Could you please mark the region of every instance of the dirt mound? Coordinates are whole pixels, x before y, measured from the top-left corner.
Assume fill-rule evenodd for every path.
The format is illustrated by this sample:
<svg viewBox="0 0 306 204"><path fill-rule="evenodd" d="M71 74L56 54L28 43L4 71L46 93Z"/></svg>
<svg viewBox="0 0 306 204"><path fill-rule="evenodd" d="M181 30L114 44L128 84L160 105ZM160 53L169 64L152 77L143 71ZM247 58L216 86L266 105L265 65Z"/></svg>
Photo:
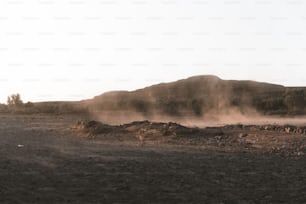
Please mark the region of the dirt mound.
<svg viewBox="0 0 306 204"><path fill-rule="evenodd" d="M86 133L90 135L104 134L105 133L117 132L121 129L117 127L119 126L113 126L102 123L98 121L91 120L89 121L78 121L72 128L84 133Z"/></svg>
<svg viewBox="0 0 306 204"><path fill-rule="evenodd" d="M188 127L172 122L165 123L163 122L152 122L147 120L141 121L134 121L134 122L121 125L110 125L106 124L96 121L90 120L92 121L78 121L72 128L78 132L83 134L85 133L87 137L92 138L115 139L122 138L119 140L124 141L136 140L143 141L151 141L176 143L175 141L188 144L201 144L205 141L210 140L207 138L212 138L217 137L218 142L226 136L221 128L217 127L200 128L194 127Z"/></svg>
<svg viewBox="0 0 306 204"><path fill-rule="evenodd" d="M137 121L130 123L117 126L115 125L110 125L106 124L96 121L90 120L92 121L78 121L72 128L80 132L85 133L91 136L96 135L112 133L128 133L133 135L141 140L152 138L157 138L166 136L170 137L171 136L173 137L193 134L199 132L199 128L189 128L176 123L171 122L167 123L161 123L146 121L148 120L142 121Z"/></svg>
<svg viewBox="0 0 306 204"><path fill-rule="evenodd" d="M152 122L145 120L147 121L138 121L123 125L122 127L128 131L131 132L142 132L142 133L147 135L152 134L154 134L162 136L173 136L182 135L182 134L191 132L193 130L190 128L188 128L179 124L171 122L167 123L162 123Z"/></svg>

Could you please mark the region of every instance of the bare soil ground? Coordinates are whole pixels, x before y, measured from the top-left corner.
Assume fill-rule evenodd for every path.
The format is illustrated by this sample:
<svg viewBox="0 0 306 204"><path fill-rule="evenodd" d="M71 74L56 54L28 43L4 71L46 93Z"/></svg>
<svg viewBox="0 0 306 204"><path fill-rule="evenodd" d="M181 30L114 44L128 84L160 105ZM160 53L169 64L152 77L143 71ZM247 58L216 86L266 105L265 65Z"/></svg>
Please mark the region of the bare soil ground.
<svg viewBox="0 0 306 204"><path fill-rule="evenodd" d="M46 116L42 115L24 116L0 115L0 203L306 203L306 148L306 136L303 127L284 125L232 125L220 127L202 128L189 128L173 123L153 123L146 121L117 126L111 126L91 121L76 122L84 118L73 116Z"/></svg>

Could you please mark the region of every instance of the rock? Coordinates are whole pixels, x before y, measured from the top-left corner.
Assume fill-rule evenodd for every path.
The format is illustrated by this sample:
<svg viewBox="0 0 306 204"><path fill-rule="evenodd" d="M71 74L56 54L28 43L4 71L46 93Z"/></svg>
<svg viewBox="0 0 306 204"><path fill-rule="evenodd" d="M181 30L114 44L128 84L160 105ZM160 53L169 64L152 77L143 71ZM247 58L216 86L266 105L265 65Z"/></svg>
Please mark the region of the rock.
<svg viewBox="0 0 306 204"><path fill-rule="evenodd" d="M291 128L290 127L286 127L285 130L286 133L289 134L291 130Z"/></svg>
<svg viewBox="0 0 306 204"><path fill-rule="evenodd" d="M254 127L250 127L250 131L257 131L259 128L252 126Z"/></svg>
<svg viewBox="0 0 306 204"><path fill-rule="evenodd" d="M300 156L304 155L304 152L299 151L298 153L297 151L297 155Z"/></svg>
<svg viewBox="0 0 306 204"><path fill-rule="evenodd" d="M297 128L296 131L297 134L303 134L303 130L301 128Z"/></svg>
<svg viewBox="0 0 306 204"><path fill-rule="evenodd" d="M248 134L246 133L239 133L238 137L241 138L248 136Z"/></svg>
<svg viewBox="0 0 306 204"><path fill-rule="evenodd" d="M222 139L222 136L215 136L215 139L219 141Z"/></svg>

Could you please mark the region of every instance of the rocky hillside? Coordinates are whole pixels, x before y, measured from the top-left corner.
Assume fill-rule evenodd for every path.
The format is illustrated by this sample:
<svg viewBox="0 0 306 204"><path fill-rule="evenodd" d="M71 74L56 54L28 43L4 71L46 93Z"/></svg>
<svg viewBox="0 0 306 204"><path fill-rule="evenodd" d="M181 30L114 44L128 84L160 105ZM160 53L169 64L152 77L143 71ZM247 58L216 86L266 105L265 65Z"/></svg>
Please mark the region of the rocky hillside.
<svg viewBox="0 0 306 204"><path fill-rule="evenodd" d="M225 114L235 111L239 111L240 113L257 112L268 115L274 114L281 115L288 115L305 114L306 96L306 88L300 87L286 87L279 85L249 81L223 80L215 76L197 76L169 83L164 83L129 92L125 91L118 91L105 93L83 102L91 111L134 111L144 115L155 114L160 114L168 116L180 116L184 115L197 116L202 116L206 114L216 114L220 113Z"/></svg>

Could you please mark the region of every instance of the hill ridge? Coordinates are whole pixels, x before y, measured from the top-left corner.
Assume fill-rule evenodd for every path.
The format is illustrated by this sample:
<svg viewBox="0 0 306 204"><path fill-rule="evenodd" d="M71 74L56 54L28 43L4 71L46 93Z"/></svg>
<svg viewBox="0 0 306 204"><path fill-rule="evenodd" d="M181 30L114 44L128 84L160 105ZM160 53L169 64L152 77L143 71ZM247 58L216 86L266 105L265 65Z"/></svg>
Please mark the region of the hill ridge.
<svg viewBox="0 0 306 204"><path fill-rule="evenodd" d="M209 113L219 114L220 113L226 113L233 109L243 114L250 111L268 115L273 114L285 115L288 114L304 114L306 101L306 88L288 87L281 85L263 82L259 82L250 80L224 80L214 75L199 75L171 82L156 84L131 91L113 91L104 93L86 101L88 107L94 111L134 111L143 115L158 114L169 116L178 116L187 115L202 116Z"/></svg>

